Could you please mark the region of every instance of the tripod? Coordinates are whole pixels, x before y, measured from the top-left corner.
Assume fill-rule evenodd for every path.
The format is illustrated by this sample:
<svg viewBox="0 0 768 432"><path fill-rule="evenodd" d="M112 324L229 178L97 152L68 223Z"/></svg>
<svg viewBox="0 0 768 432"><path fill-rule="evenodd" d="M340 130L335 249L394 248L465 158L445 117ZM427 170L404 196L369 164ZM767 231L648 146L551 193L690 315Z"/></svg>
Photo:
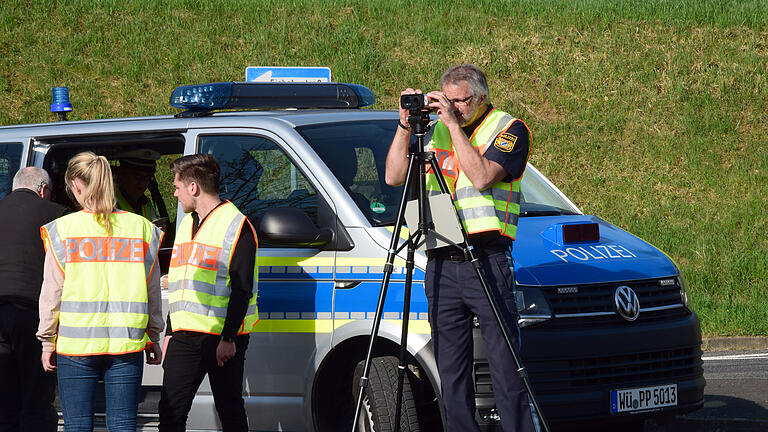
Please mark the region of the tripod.
<svg viewBox="0 0 768 432"><path fill-rule="evenodd" d="M430 234L449 244L462 250L473 266L507 346L511 354L541 424L546 432L550 431L533 392L525 369L520 360L517 350L511 341L507 324L502 318L497 300L490 290L480 267L480 262L473 254L474 249L462 224L458 223L464 243L457 244L435 230L434 224L427 212L425 169L427 162L436 175L442 193L448 193L448 187L432 152L424 152L424 138L429 129L429 112L422 110L410 110L408 121L417 140L418 152L409 151L408 157L409 161L402 195L384 269L383 279L361 380L353 424L353 432L357 426L370 371L372 358L379 330L389 283L394 267L394 258L407 245L405 280L399 360L394 423L394 431L399 432L404 382L407 364L407 343L411 293L416 245ZM398 247L399 234L403 225L407 201L415 186L419 222L417 228L402 245ZM455 207L451 206L457 218L458 213Z"/></svg>

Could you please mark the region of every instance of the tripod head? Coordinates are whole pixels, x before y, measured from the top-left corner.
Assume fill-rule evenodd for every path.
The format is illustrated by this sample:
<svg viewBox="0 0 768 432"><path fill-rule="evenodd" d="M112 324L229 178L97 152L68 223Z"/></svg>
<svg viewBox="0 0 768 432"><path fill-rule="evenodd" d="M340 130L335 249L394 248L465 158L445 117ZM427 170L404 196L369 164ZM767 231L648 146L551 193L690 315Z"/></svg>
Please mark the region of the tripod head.
<svg viewBox="0 0 768 432"><path fill-rule="evenodd" d="M429 130L430 117L429 116L430 111L421 109L412 110L409 110L409 114L408 123L411 125L413 133L418 137L423 137Z"/></svg>

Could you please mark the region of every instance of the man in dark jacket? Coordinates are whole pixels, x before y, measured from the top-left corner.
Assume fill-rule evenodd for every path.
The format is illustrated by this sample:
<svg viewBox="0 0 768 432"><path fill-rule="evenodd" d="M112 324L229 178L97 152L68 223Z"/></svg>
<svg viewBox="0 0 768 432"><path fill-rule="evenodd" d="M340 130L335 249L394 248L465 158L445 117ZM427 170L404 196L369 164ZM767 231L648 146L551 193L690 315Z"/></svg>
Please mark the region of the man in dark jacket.
<svg viewBox="0 0 768 432"><path fill-rule="evenodd" d="M33 166L19 170L13 180L12 192L0 201L0 384L0 431L57 431L57 415L53 405L56 375L45 373L40 363L41 344L35 337L38 325L38 300L43 278L44 247L40 235L40 227L66 213L66 208L50 201L51 193L51 181L45 170Z"/></svg>

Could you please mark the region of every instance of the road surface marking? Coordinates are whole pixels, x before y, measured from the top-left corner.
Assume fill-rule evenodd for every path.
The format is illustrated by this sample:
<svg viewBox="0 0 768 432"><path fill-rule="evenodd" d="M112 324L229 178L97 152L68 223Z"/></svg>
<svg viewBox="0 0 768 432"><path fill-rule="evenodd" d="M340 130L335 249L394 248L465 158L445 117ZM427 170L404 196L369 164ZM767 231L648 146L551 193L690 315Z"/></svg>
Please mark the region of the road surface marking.
<svg viewBox="0 0 768 432"><path fill-rule="evenodd" d="M759 353L757 354L744 354L732 355L710 356L702 357L702 361L733 360L738 360L755 359L768 358L768 353Z"/></svg>

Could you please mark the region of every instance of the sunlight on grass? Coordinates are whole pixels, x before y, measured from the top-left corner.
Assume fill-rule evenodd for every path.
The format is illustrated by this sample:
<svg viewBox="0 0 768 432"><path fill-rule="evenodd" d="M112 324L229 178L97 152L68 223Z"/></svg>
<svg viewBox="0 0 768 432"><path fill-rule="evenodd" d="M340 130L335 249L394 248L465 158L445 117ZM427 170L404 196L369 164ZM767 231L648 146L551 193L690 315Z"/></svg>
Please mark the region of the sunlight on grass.
<svg viewBox="0 0 768 432"><path fill-rule="evenodd" d="M172 88L186 84L243 79L246 65L287 65L330 66L335 81L367 84L378 97L374 109L394 109L400 90L409 86L429 90L437 88L441 72L455 63L474 62L487 71L494 104L525 120L535 134L531 161L581 208L652 242L676 259L689 283L690 296L707 335L768 334L768 224L764 215L768 200L768 1L674 1L522 0L514 3L499 1L418 2L404 1L161 1L36 1L4 0L0 9L0 125L54 121L49 111L51 86L69 85L75 110L71 120L175 113L167 103Z"/></svg>

